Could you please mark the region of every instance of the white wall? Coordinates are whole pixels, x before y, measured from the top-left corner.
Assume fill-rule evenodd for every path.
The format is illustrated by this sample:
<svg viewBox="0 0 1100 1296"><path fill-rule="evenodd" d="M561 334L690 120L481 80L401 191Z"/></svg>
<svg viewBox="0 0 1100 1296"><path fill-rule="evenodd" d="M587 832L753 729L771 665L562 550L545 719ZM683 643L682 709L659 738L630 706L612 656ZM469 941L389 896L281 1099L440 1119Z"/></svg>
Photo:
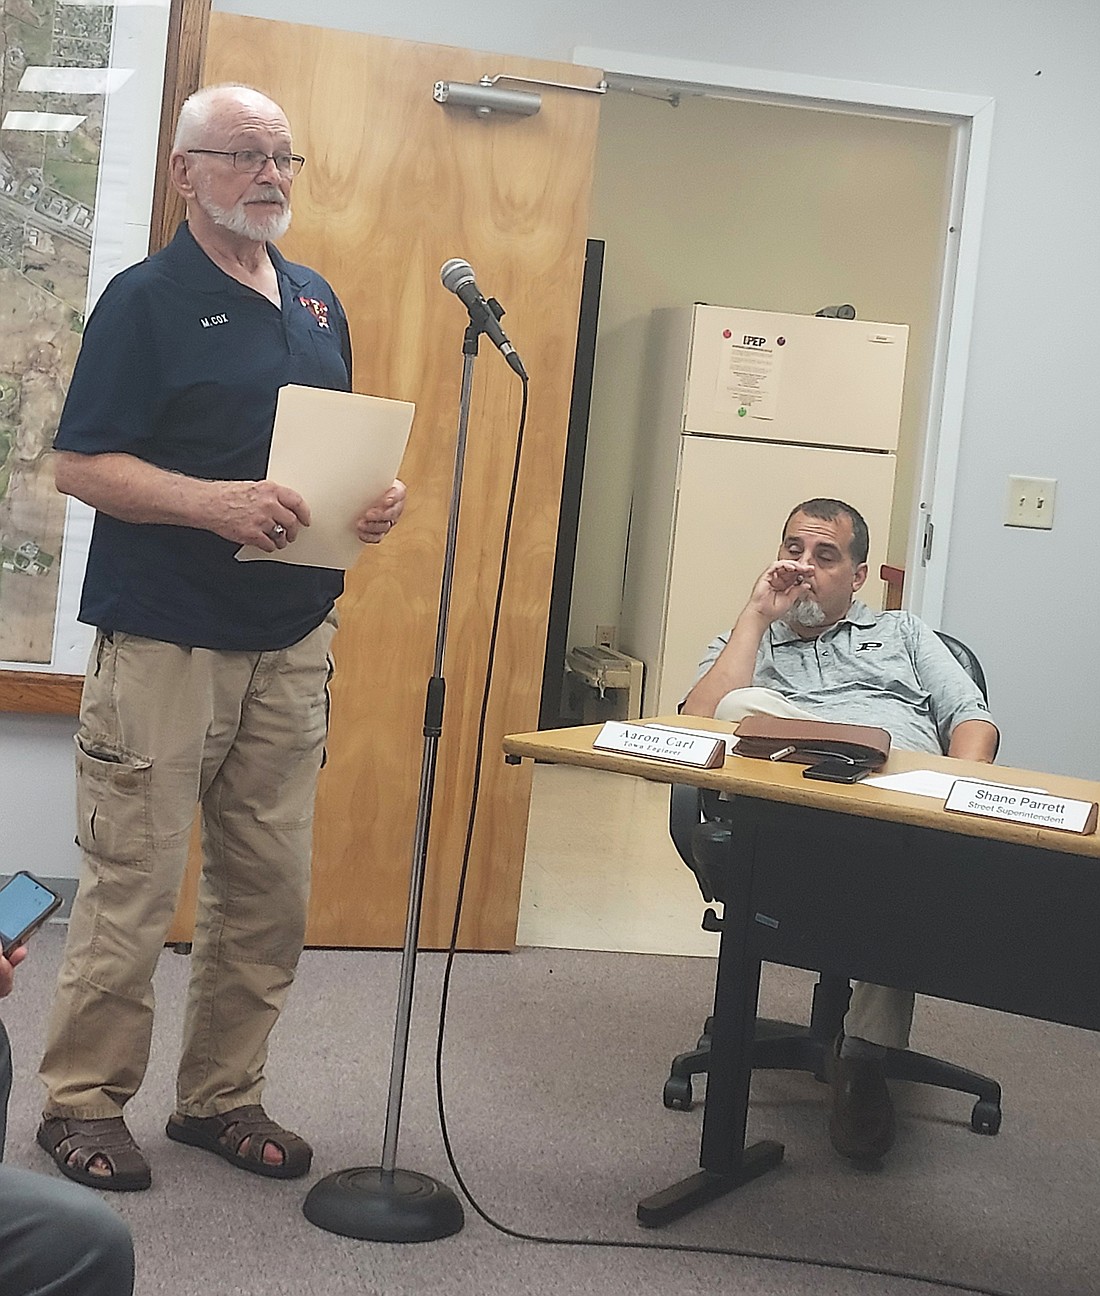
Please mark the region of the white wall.
<svg viewBox="0 0 1100 1296"><path fill-rule="evenodd" d="M0 861L0 877L25 868L44 878L77 877L81 855L75 844L75 795L73 738L76 728L76 718L0 713Z"/></svg>
<svg viewBox="0 0 1100 1296"><path fill-rule="evenodd" d="M1006 732L1001 754L1004 762L1097 777L1095 729L1100 719L1100 701L1093 665L1100 621L1091 563L1097 508L1090 495L1100 478L1100 366L1096 362L1100 256L1094 216L1100 208L1100 108L1093 90L1100 37L1100 7L1092 0L968 0L924 0L904 8L871 0L628 0L484 0L477 6L455 6L447 0L312 0L307 10L298 0L214 0L218 10L560 60L582 45L823 76L989 96L997 101L944 626L979 646L991 681L993 706ZM60 826L71 802L70 742L53 720L4 716L0 718L0 813L7 844L36 857L40 871L56 874L70 861L71 822ZM1012 472L1055 477L1060 481L1055 526L1050 533L1008 530L1001 526L1007 475ZM48 815L27 811L19 772L31 752L34 772L48 791Z"/></svg>

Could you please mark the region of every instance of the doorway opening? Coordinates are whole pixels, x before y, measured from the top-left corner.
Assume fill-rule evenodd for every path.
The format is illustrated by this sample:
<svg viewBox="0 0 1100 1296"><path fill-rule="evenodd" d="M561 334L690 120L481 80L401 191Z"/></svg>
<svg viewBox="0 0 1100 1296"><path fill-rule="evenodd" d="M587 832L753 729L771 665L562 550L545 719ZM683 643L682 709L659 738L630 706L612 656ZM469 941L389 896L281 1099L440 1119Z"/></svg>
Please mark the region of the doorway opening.
<svg viewBox="0 0 1100 1296"><path fill-rule="evenodd" d="M613 91L603 104L590 233L607 245L569 631L572 644L592 642L594 628L616 620L621 602L639 422L646 401L645 328L652 308L698 301L807 314L850 301L861 319L910 324L910 349L889 561L906 571L905 606L938 625L942 604L992 103L984 99L694 64L582 48L575 61L605 68Z"/></svg>

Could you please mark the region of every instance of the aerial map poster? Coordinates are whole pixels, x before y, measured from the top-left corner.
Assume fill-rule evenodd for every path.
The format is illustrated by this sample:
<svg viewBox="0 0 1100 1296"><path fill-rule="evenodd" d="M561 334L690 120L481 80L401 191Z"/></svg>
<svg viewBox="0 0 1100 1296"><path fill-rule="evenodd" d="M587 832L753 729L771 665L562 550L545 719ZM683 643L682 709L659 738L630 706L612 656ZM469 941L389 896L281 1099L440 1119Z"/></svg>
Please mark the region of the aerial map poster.
<svg viewBox="0 0 1100 1296"><path fill-rule="evenodd" d="M147 251L169 0L109 4L77 0L0 0L0 668L81 672L90 632L76 625L75 614L90 528L89 511L55 493L49 452L88 312L108 278Z"/></svg>

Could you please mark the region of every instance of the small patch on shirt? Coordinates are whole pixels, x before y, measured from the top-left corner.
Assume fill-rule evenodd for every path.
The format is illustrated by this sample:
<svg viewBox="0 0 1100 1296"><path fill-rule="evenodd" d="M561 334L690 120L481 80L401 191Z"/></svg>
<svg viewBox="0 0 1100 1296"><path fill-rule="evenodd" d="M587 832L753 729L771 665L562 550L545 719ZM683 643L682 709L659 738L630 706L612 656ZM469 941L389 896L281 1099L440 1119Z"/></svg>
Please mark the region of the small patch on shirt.
<svg viewBox="0 0 1100 1296"><path fill-rule="evenodd" d="M200 318L200 323L203 328L209 328L228 323L228 314L218 314Z"/></svg>
<svg viewBox="0 0 1100 1296"><path fill-rule="evenodd" d="M870 651L882 649L885 644L881 641L863 641L857 645L856 652Z"/></svg>
<svg viewBox="0 0 1100 1296"><path fill-rule="evenodd" d="M329 328L328 317L328 304L316 299L301 296L299 300L300 304L310 311L314 316L319 327L325 329Z"/></svg>

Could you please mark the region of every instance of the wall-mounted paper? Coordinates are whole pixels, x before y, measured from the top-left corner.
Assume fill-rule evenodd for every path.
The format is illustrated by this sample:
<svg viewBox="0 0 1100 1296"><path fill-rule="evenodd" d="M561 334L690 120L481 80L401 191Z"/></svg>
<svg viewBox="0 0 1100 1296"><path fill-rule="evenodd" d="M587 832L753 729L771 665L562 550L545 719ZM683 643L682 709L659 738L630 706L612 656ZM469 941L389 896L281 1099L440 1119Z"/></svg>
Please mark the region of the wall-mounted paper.
<svg viewBox="0 0 1100 1296"><path fill-rule="evenodd" d="M287 548L268 553L253 546L242 546L236 556L239 561L272 560L301 565L341 569L353 567L364 548L355 531L356 518L388 489L396 477L409 435L415 407L412 403L332 390L289 385L279 391L267 479L296 490L310 506L311 522Z"/></svg>

